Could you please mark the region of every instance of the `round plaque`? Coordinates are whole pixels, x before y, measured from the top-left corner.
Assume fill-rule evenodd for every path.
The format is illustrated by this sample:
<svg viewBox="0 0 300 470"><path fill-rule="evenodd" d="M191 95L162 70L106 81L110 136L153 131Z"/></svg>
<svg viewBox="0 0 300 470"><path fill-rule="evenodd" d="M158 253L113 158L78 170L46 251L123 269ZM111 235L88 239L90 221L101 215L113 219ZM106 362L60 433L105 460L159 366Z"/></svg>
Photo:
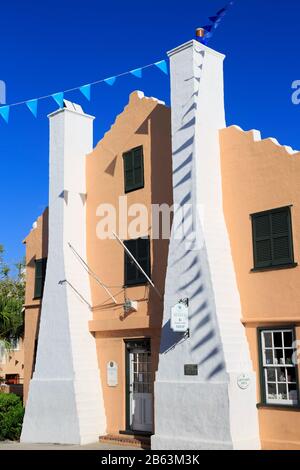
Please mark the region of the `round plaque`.
<svg viewBox="0 0 300 470"><path fill-rule="evenodd" d="M237 378L237 383L239 388L243 390L247 389L249 387L250 381L250 377L246 374L240 374Z"/></svg>

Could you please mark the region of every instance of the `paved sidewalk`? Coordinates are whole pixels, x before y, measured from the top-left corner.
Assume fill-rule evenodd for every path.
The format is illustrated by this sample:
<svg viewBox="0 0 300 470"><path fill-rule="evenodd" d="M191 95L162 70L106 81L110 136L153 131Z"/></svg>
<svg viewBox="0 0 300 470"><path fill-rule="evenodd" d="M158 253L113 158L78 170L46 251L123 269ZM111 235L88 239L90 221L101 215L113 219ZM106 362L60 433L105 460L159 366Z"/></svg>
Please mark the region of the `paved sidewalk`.
<svg viewBox="0 0 300 470"><path fill-rule="evenodd" d="M100 451L105 450L119 450L125 452L128 450L142 450L136 447L123 446L110 444L98 443L86 445L72 445L38 444L27 444L11 441L0 441L0 451L5 450L96 450Z"/></svg>

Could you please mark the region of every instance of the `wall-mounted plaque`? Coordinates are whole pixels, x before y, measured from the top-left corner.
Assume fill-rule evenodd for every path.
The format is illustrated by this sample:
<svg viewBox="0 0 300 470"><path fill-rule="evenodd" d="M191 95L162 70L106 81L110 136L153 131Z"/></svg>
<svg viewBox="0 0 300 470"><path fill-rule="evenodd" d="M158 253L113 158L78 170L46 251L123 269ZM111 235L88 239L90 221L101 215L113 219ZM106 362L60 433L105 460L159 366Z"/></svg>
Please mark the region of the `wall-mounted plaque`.
<svg viewBox="0 0 300 470"><path fill-rule="evenodd" d="M111 387L114 387L118 385L118 367L117 363L113 361L109 361L107 364L107 385Z"/></svg>
<svg viewBox="0 0 300 470"><path fill-rule="evenodd" d="M183 333L187 331L189 327L188 314L188 307L184 303L180 302L171 308L171 319L170 323L171 329L175 332L183 332Z"/></svg>
<svg viewBox="0 0 300 470"><path fill-rule="evenodd" d="M184 367L184 375L189 376L197 376L198 374L198 365L196 364L185 364Z"/></svg>
<svg viewBox="0 0 300 470"><path fill-rule="evenodd" d="M237 383L239 388L243 390L247 389L249 387L250 381L250 377L246 374L240 374L237 378Z"/></svg>

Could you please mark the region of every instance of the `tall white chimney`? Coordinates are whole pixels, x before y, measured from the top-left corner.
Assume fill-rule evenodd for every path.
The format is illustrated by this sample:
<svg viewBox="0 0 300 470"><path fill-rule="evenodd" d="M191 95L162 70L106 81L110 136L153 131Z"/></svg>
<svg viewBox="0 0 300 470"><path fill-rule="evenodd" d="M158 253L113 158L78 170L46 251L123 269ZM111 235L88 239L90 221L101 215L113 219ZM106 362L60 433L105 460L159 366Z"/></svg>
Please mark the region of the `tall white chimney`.
<svg viewBox="0 0 300 470"><path fill-rule="evenodd" d="M171 73L172 143L174 204L184 207L184 221L180 220L182 212L175 213L170 245L166 280L163 325L158 369L155 385L155 434L152 438L152 449L259 449L259 436L256 403L256 383L244 328L241 323L241 307L227 230L223 213L219 139L218 130L225 127L223 87L223 55L195 41L191 41L169 52ZM189 336L173 332L170 328L171 308L180 301L188 298L189 306ZM179 237L177 227L184 225L184 237Z"/></svg>
<svg viewBox="0 0 300 470"><path fill-rule="evenodd" d="M42 306L36 365L30 386L21 438L21 442L73 444L83 444L97 441L100 435L106 433L106 421L96 351L95 339L88 330L88 321L92 318L89 276L73 249L86 261L86 183L85 156L93 150L93 116L85 115L80 106L65 101L65 107L50 114L50 179L49 202L49 242L46 278Z"/></svg>

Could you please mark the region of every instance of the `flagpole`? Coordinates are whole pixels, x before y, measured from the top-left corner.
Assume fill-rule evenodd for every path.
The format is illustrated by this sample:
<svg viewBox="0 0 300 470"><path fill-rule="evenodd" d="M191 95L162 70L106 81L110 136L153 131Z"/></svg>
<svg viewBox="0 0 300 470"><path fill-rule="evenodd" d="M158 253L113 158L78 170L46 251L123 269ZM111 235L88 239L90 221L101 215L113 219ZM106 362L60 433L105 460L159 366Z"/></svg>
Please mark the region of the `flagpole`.
<svg viewBox="0 0 300 470"><path fill-rule="evenodd" d="M135 258L129 250L122 241L116 234L115 232L112 232L117 241L120 243L123 248L130 258L131 258L138 268L146 278L151 285L154 289L160 298L162 298L162 296L158 289L156 287L151 279L146 273Z"/></svg>

